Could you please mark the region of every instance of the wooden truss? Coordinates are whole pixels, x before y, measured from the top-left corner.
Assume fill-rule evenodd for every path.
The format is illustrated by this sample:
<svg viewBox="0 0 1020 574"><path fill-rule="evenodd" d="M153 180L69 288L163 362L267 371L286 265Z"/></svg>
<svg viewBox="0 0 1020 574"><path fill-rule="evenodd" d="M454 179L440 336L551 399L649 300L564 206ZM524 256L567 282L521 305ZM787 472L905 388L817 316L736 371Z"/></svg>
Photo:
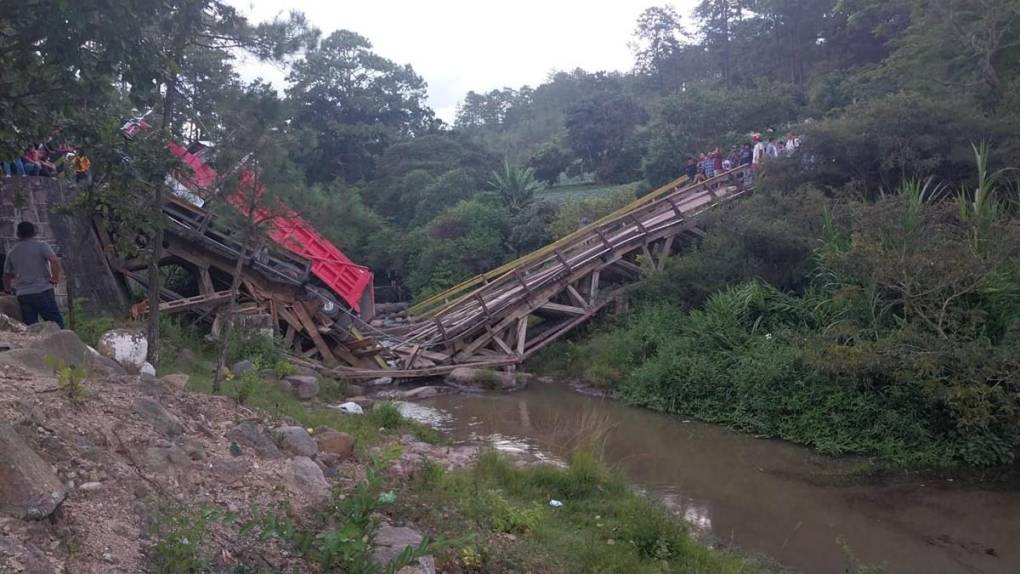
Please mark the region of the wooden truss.
<svg viewBox="0 0 1020 574"><path fill-rule="evenodd" d="M323 312L322 300L315 289L310 289L309 265L307 261L284 251L261 250L242 268L237 313L244 315L268 315L275 332L295 357L326 366L365 369L376 369L386 366L377 357L380 349L374 341L360 336L349 315L340 314L331 318ZM162 287L160 312L167 314L185 312L196 314L198 319L211 322L215 327L224 319L237 262L242 247L235 231L219 222L209 212L173 198L166 206L167 225L161 266L176 265L189 271L196 279L198 294L186 296ZM112 270L122 278L147 286L146 262L118 257L110 230L97 221L96 230ZM132 308L136 316L146 313L146 304Z"/></svg>
<svg viewBox="0 0 1020 574"><path fill-rule="evenodd" d="M508 366L517 364L598 314L601 310L620 300L621 295L641 282L648 272L659 270L685 237L702 234L695 226L702 214L751 190L751 166L743 166L712 179L686 186L680 184L657 200L602 222L545 256L509 270L501 276L459 296L431 312L416 318L415 326L400 334L398 343L389 349L400 366L385 373L394 376L428 376L445 373L458 366ZM379 372L340 368L336 371L348 377L380 376Z"/></svg>

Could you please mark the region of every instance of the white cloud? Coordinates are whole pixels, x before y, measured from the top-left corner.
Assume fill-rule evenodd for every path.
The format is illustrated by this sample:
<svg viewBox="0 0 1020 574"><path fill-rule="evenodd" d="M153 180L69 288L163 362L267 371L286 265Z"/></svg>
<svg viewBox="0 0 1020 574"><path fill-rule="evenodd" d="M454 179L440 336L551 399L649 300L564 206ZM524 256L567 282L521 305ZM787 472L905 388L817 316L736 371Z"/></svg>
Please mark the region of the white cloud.
<svg viewBox="0 0 1020 574"><path fill-rule="evenodd" d="M337 29L349 29L370 39L376 52L399 63L410 63L429 84L429 103L441 118L450 122L457 103L468 90L480 91L541 83L551 71L579 68L590 70L628 70L632 64L632 55L628 46L638 15L648 6L665 4L652 0L520 0L513 2L486 0L437 0L430 2L407 0L332 1L322 0L233 0L234 5L254 21L264 21L293 10L304 12L312 24L327 34ZM261 76L282 87L284 74L281 70L245 62L240 71L245 78ZM672 4L687 14L697 0L678 0Z"/></svg>

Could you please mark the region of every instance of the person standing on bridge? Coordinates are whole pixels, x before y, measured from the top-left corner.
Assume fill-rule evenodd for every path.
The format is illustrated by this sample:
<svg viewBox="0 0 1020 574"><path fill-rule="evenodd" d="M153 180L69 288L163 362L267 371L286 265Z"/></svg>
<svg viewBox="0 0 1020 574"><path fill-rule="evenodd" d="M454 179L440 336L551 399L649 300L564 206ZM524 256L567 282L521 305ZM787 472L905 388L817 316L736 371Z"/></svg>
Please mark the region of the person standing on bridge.
<svg viewBox="0 0 1020 574"><path fill-rule="evenodd" d="M33 224L23 220L17 226L16 230L18 241L8 252L5 259L3 281L5 291L16 293L24 324L34 324L39 318L56 323L63 329L63 319L55 298L54 287L59 283L61 271L60 260L48 244L35 238L36 230Z"/></svg>

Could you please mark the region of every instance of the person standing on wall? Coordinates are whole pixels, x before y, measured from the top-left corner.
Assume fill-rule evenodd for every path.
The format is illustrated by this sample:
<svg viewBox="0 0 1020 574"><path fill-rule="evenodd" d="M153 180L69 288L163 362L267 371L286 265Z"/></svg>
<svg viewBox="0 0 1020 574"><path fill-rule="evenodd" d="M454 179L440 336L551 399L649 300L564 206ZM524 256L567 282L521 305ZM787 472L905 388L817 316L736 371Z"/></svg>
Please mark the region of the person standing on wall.
<svg viewBox="0 0 1020 574"><path fill-rule="evenodd" d="M5 290L13 293L17 296L24 324L34 324L40 317L46 321L51 321L63 328L64 322L55 298L54 288L59 282L62 269L59 258L48 244L35 238L36 230L33 224L23 220L17 226L16 230L18 241L8 252L5 259L3 281Z"/></svg>

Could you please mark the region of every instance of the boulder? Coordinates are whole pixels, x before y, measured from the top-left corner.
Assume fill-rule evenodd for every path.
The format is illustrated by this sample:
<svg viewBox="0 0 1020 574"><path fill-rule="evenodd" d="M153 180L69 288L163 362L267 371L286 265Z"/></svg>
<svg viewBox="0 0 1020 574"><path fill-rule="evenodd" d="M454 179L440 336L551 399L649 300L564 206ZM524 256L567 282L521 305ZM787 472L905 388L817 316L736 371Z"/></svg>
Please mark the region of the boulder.
<svg viewBox="0 0 1020 574"><path fill-rule="evenodd" d="M375 400L371 398L364 396L355 396L349 398L347 401L355 404L359 406L363 409L370 409L374 406Z"/></svg>
<svg viewBox="0 0 1020 574"><path fill-rule="evenodd" d="M179 419L164 409L156 400L146 397L138 397L133 404L133 411L152 426L155 431L168 438L173 438L182 434L184 429L182 424Z"/></svg>
<svg viewBox="0 0 1020 574"><path fill-rule="evenodd" d="M279 458L281 454L273 439L256 424L252 422L242 422L226 433L225 437L230 440L239 445L248 447L254 449L257 454L265 458Z"/></svg>
<svg viewBox="0 0 1020 574"><path fill-rule="evenodd" d="M374 560L381 565L386 564L401 554L407 546L415 547L421 544L423 540L422 534L416 530L409 527L397 527L383 524L378 530L374 539L375 546L373 553Z"/></svg>
<svg viewBox="0 0 1020 574"><path fill-rule="evenodd" d="M234 376L238 376L239 377L250 371L255 370L255 366L253 362L245 359L236 362L232 365L231 370Z"/></svg>
<svg viewBox="0 0 1020 574"><path fill-rule="evenodd" d="M0 424L0 513L20 519L42 519L53 513L66 497L66 490L48 463L38 456L11 426Z"/></svg>
<svg viewBox="0 0 1020 574"><path fill-rule="evenodd" d="M366 382L366 385L371 386L382 386L391 385L394 381L392 377L379 377L381 378L372 379Z"/></svg>
<svg viewBox="0 0 1020 574"><path fill-rule="evenodd" d="M400 396L394 398L405 400L417 400L435 397L439 395L440 393L436 386L424 386L404 391L401 391Z"/></svg>
<svg viewBox="0 0 1020 574"><path fill-rule="evenodd" d="M7 316L20 322L23 321L19 304L16 296L10 295L0 296L0 312Z"/></svg>
<svg viewBox="0 0 1020 574"><path fill-rule="evenodd" d="M350 397L365 396L365 389L363 386L351 383L349 383L344 386L344 394L346 397Z"/></svg>
<svg viewBox="0 0 1020 574"><path fill-rule="evenodd" d="M316 434L314 438L320 453L334 455L340 459L345 459L351 456L354 450L354 439L349 434L332 430L327 430Z"/></svg>
<svg viewBox="0 0 1020 574"><path fill-rule="evenodd" d="M61 330L61 328L57 323L49 321L44 321L42 322L38 322L27 326L25 332L30 335L43 337L51 335Z"/></svg>
<svg viewBox="0 0 1020 574"><path fill-rule="evenodd" d="M100 337L97 348L98 352L103 356L116 361L130 373L135 374L140 373L145 363L148 349L148 342L144 335L139 331L128 329L113 329L105 333Z"/></svg>
<svg viewBox="0 0 1020 574"><path fill-rule="evenodd" d="M286 377L282 380L293 394L301 400L309 400L317 396L320 390L319 382L317 377L302 375L291 375Z"/></svg>
<svg viewBox="0 0 1020 574"><path fill-rule="evenodd" d="M348 401L339 405L335 408L347 414L363 414L364 411L360 405L352 401Z"/></svg>
<svg viewBox="0 0 1020 574"><path fill-rule="evenodd" d="M18 320L0 312L0 331L18 333L25 333L27 329L25 325Z"/></svg>
<svg viewBox="0 0 1020 574"><path fill-rule="evenodd" d="M91 350L78 337L73 331L65 330L60 330L36 341L32 346L0 353L0 364L7 364L16 365L33 372L48 375L53 375L53 367L48 364L47 357L52 357L63 361L68 365L84 366L91 368L96 365Z"/></svg>
<svg viewBox="0 0 1020 574"><path fill-rule="evenodd" d="M140 374L149 376L154 377L156 376L156 371L154 366L150 363L146 361L143 364L140 370Z"/></svg>
<svg viewBox="0 0 1020 574"><path fill-rule="evenodd" d="M314 457L318 452L318 448L316 443L305 429L299 426L281 426L272 431L273 437L276 443L282 450L299 456Z"/></svg>
<svg viewBox="0 0 1020 574"><path fill-rule="evenodd" d="M289 460L285 469L283 481L287 489L299 499L313 506L320 505L328 501L330 494L330 487L320 467L310 458L303 456L298 456Z"/></svg>
<svg viewBox="0 0 1020 574"><path fill-rule="evenodd" d="M518 389L521 383L513 373L467 367L457 367L446 376L447 383L457 387L473 390L493 390L505 391Z"/></svg>
<svg viewBox="0 0 1020 574"><path fill-rule="evenodd" d="M142 457L142 465L152 473L161 475L170 474L175 467L183 467L188 465L191 460L187 453L179 447L174 445L163 447L149 447L144 450Z"/></svg>
<svg viewBox="0 0 1020 574"><path fill-rule="evenodd" d="M162 381L171 387L180 390L186 389L188 385L190 377L186 374L176 373L166 375L161 378Z"/></svg>

